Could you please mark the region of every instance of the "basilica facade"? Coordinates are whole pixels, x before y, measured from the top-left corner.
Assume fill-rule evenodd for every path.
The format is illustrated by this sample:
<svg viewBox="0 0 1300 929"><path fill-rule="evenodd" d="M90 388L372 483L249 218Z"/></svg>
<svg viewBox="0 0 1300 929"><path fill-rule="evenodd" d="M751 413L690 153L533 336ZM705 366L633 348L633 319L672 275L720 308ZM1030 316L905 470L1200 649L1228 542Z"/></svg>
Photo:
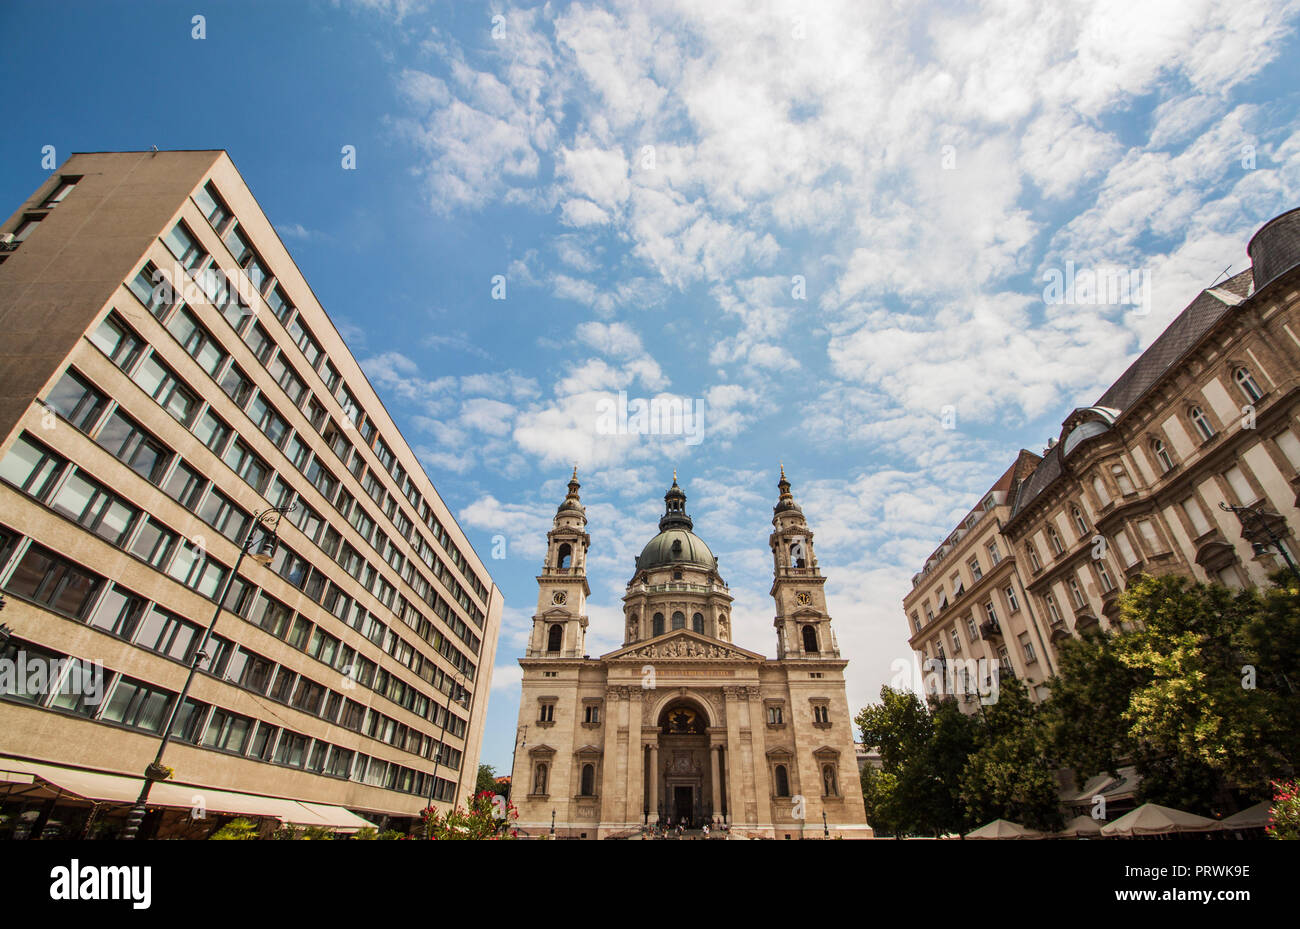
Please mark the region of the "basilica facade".
<svg viewBox="0 0 1300 929"><path fill-rule="evenodd" d="M774 560L776 659L732 643L731 597L710 547L696 534L675 474L658 530L638 557L623 600L624 645L595 659L586 654L587 557L591 542L576 469L550 530L531 636L523 659L522 692L512 780L519 830L526 835L597 839L639 835L647 825L726 826L729 838L870 838L855 760L852 717L845 693L844 667L827 609L811 531L782 471L769 541Z"/></svg>

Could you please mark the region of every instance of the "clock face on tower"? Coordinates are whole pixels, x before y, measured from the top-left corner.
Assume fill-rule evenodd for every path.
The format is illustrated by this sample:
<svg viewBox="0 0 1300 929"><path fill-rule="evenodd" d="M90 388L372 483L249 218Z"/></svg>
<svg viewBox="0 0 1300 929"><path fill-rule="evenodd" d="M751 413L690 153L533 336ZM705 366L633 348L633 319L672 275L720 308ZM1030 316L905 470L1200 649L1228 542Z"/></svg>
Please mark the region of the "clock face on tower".
<svg viewBox="0 0 1300 929"><path fill-rule="evenodd" d="M807 606L811 604L812 600L811 594L807 592L799 592L796 596L796 601L798 605Z"/></svg>
<svg viewBox="0 0 1300 929"><path fill-rule="evenodd" d="M565 591L558 591L554 593L552 598L553 604L562 605L566 603L567 595Z"/></svg>

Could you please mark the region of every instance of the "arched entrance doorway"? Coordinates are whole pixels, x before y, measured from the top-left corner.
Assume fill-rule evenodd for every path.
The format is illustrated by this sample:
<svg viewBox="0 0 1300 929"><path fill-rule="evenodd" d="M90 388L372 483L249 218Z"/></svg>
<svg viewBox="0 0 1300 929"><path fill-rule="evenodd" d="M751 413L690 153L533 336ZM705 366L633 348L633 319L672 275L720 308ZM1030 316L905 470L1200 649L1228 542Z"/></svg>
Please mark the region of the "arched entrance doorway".
<svg viewBox="0 0 1300 929"><path fill-rule="evenodd" d="M688 698L673 700L660 712L658 720L658 746L659 770L653 773L659 780L659 819L661 823L682 824L688 828L697 828L714 818L712 785L709 754L710 744L708 716L699 704Z"/></svg>

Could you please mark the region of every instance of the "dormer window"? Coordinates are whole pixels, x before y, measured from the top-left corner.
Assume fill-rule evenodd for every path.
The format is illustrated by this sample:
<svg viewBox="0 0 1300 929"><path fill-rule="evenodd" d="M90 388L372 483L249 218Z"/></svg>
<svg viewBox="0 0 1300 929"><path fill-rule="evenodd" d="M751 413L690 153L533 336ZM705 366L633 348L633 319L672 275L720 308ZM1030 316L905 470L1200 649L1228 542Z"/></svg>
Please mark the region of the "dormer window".
<svg viewBox="0 0 1300 929"><path fill-rule="evenodd" d="M1067 456L1080 444L1088 439L1099 435L1107 431L1109 427L1105 422L1098 420L1089 420L1075 427L1064 440L1062 447L1062 453Z"/></svg>

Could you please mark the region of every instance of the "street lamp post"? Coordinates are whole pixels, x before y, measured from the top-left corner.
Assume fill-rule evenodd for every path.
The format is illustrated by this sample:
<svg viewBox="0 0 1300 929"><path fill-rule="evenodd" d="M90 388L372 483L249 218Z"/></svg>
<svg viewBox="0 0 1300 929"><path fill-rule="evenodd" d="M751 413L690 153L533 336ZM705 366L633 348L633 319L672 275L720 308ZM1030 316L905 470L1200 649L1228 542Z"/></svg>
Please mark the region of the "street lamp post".
<svg viewBox="0 0 1300 929"><path fill-rule="evenodd" d="M428 807L433 808L436 790L437 774L443 752L445 748L445 737L450 716L450 704L444 708L444 717L439 744L434 760L434 766L429 794ZM449 699L465 707L465 689L462 685L463 675L457 671ZM459 774L458 774L452 800L454 805L459 783Z"/></svg>
<svg viewBox="0 0 1300 929"><path fill-rule="evenodd" d="M1242 537L1251 543L1257 554L1266 551L1271 547L1276 550L1297 580L1300 581L1300 569L1283 543L1284 536L1278 528L1285 525L1285 519L1278 514L1267 512L1261 504L1253 506L1234 506L1220 501L1220 509L1236 514L1242 528Z"/></svg>
<svg viewBox="0 0 1300 929"><path fill-rule="evenodd" d="M556 810L553 809L552 814L551 824L550 831L550 837L553 839L555 835L555 830Z"/></svg>
<svg viewBox="0 0 1300 929"><path fill-rule="evenodd" d="M825 810L823 808L822 813L824 833L824 838L829 838L829 832L828 828L827 815Z"/></svg>
<svg viewBox="0 0 1300 929"><path fill-rule="evenodd" d="M253 560L265 566L272 560L278 540L276 535L280 518L295 507L296 503L292 501L287 505L268 508L257 514L242 544L235 565L226 577L218 594L213 615L191 660L189 670L182 689L168 715L154 760L146 769L143 786L135 805L128 816L123 839L136 839L147 810L147 802L155 779L163 779L164 771L162 764L164 753L171 739L173 725L184 703L200 663L208 658L206 649L229 589L238 573L242 560L256 544L257 551L251 555ZM274 523L264 526L270 516L275 516Z"/></svg>
<svg viewBox="0 0 1300 929"><path fill-rule="evenodd" d="M508 797L507 799L512 801L514 796L514 785L513 776L515 772L515 767L517 752L521 739L521 732L517 730L516 738L512 754L512 763L510 773L510 783ZM527 733L528 727L525 725L521 727L523 743L526 745Z"/></svg>

